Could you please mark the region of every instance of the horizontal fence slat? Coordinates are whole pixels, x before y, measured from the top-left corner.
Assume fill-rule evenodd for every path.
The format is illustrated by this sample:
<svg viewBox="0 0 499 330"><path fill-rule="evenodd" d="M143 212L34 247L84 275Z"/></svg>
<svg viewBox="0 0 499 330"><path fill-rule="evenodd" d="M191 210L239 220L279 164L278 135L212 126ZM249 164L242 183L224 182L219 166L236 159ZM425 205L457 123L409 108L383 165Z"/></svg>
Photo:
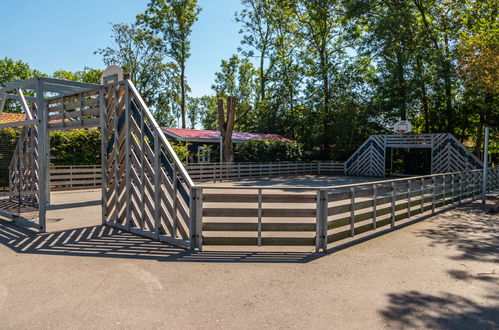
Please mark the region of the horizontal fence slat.
<svg viewBox="0 0 499 330"><path fill-rule="evenodd" d="M203 225L203 230L208 231L258 231L258 223L237 223L215 222L205 222ZM305 231L313 232L317 229L315 223L262 223L262 231L274 231L307 232Z"/></svg>
<svg viewBox="0 0 499 330"><path fill-rule="evenodd" d="M261 246L311 246L315 245L315 238L308 238L282 237L261 237ZM203 245L257 245L258 241L258 237L203 237Z"/></svg>

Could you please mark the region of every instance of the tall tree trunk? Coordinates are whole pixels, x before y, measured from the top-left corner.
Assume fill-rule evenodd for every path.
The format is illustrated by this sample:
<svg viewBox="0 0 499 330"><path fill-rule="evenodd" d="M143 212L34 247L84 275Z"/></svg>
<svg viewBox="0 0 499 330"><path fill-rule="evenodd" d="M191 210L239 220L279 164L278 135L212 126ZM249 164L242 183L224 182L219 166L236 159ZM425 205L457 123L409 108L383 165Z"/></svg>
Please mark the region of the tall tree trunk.
<svg viewBox="0 0 499 330"><path fill-rule="evenodd" d="M397 50L397 70L398 92L397 94L399 110L399 115L402 120L406 120L406 90L404 72L404 64L402 56L401 44L399 44L399 48Z"/></svg>
<svg viewBox="0 0 499 330"><path fill-rule="evenodd" d="M453 134L454 132L454 124L455 126L454 117L454 111L452 101L452 90L451 69L451 65L449 57L448 59L449 53L449 46L448 37L446 33L445 38L445 53L442 59L443 61L444 74L445 88L446 101L447 123L447 132Z"/></svg>
<svg viewBox="0 0 499 330"><path fill-rule="evenodd" d="M485 115L483 111L481 111L478 124L476 142L474 153L478 158L481 158L482 151L483 137L485 121Z"/></svg>
<svg viewBox="0 0 499 330"><path fill-rule="evenodd" d="M425 80L424 80L422 64L420 59L417 59L417 66L416 66L419 78L421 91L421 100L423 109L424 127L424 133L430 133L430 126L429 109L427 93Z"/></svg>
<svg viewBox="0 0 499 330"><path fill-rule="evenodd" d="M261 102L262 104L265 99L265 87L266 81L264 70L264 64L265 66L264 58L266 50L265 46L262 50L262 52L260 58L260 73L259 71L260 79L260 104Z"/></svg>
<svg viewBox="0 0 499 330"><path fill-rule="evenodd" d="M234 125L236 120L235 115L236 101L236 97L229 95L227 103L227 114L225 114L224 104L223 99L217 99L218 115L218 121L219 129L222 140L222 144L223 150L222 155L222 161L230 163L234 161L234 151L233 147L232 136Z"/></svg>
<svg viewBox="0 0 499 330"><path fill-rule="evenodd" d="M323 119L323 147L322 145L324 159L330 158L330 152L331 146L329 138L331 134L331 124L330 103L331 99L329 85L329 75L327 53L326 55L327 50L323 49L320 52L320 60L323 88L323 102L324 111L322 121Z"/></svg>
<svg viewBox="0 0 499 330"><path fill-rule="evenodd" d="M186 128L186 101L185 80L185 61L180 64L181 69L181 73L180 78L181 82L181 108L182 124L182 128Z"/></svg>

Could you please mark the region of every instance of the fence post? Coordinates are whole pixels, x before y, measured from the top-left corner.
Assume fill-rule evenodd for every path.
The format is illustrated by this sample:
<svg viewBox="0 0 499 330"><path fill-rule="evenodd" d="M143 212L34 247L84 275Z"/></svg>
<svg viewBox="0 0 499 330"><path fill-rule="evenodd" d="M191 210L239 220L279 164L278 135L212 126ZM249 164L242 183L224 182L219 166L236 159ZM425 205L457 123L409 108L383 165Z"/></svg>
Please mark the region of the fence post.
<svg viewBox="0 0 499 330"><path fill-rule="evenodd" d="M485 129L485 142L484 146L483 175L483 183L482 204L486 204L486 196L488 185L488 154L489 134L489 128L488 125Z"/></svg>
<svg viewBox="0 0 499 330"><path fill-rule="evenodd" d="M410 218L411 216L411 192L412 194L411 185L411 180L409 179L407 183L408 183L408 198L407 213L407 217Z"/></svg>
<svg viewBox="0 0 499 330"><path fill-rule="evenodd" d="M424 178L421 178L420 181L420 199L420 213L423 214L424 212L424 182Z"/></svg>
<svg viewBox="0 0 499 330"><path fill-rule="evenodd" d="M350 189L350 195L351 199L350 204L350 236L354 238L355 230L355 189L356 188L352 187Z"/></svg>
<svg viewBox="0 0 499 330"><path fill-rule="evenodd" d="M464 179L463 172L459 172L458 185L458 192L459 196L458 201L460 206L462 204L463 194L463 187Z"/></svg>
<svg viewBox="0 0 499 330"><path fill-rule="evenodd" d="M372 216L372 224L373 230L376 230L376 226L377 226L376 222L377 212L377 194L378 196L377 189L377 184L374 184L372 190L373 188L372 203L372 209L373 207Z"/></svg>
<svg viewBox="0 0 499 330"><path fill-rule="evenodd" d="M202 188L196 187L192 187L191 190L190 220L190 249L193 250L197 248L200 251L202 251L202 229L203 195Z"/></svg>
<svg viewBox="0 0 499 330"><path fill-rule="evenodd" d="M436 195L435 197L436 191L436 180L434 176L432 178L432 213L435 213L435 201Z"/></svg>
<svg viewBox="0 0 499 330"><path fill-rule="evenodd" d="M263 201L262 190L260 187L258 190L258 220L257 231L258 229L257 238L257 244L260 248L261 245L262 231L262 205Z"/></svg>
<svg viewBox="0 0 499 330"><path fill-rule="evenodd" d="M325 252L327 249L327 233L328 203L328 191L323 188L316 191L316 252L319 252L321 248Z"/></svg>
<svg viewBox="0 0 499 330"><path fill-rule="evenodd" d="M391 228L393 228L395 224L395 205L396 201L395 188L395 182L392 181L391 184L391 220L390 225L391 223Z"/></svg>

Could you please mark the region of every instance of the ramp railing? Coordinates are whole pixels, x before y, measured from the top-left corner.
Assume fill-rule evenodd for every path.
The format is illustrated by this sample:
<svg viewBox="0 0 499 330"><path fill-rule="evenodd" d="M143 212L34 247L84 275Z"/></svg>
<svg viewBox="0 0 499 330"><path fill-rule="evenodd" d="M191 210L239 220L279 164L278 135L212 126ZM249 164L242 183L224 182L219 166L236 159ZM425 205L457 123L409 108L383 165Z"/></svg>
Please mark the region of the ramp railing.
<svg viewBox="0 0 499 330"><path fill-rule="evenodd" d="M103 122L103 181L103 200L104 204L103 223L133 233L185 247L196 248L196 237L195 224L191 223L191 213L196 201L191 192L192 180L170 145L146 104L131 81L127 81L105 85L102 97L105 113L100 115Z"/></svg>

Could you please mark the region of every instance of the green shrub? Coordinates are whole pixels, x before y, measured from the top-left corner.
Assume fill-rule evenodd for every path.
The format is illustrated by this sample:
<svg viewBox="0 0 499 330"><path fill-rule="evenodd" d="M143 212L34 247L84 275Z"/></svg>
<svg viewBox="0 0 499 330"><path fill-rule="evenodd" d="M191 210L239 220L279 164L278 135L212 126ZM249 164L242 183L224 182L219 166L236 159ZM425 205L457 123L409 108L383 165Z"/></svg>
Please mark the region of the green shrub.
<svg viewBox="0 0 499 330"><path fill-rule="evenodd" d="M8 186L9 178L8 180L9 170L9 166L16 146L20 131L17 129L9 128L0 129L0 187Z"/></svg>
<svg viewBox="0 0 499 330"><path fill-rule="evenodd" d="M234 148L235 160L237 162L271 162L294 161L298 161L303 160L303 152L300 144L293 142L271 141L249 141L235 144Z"/></svg>
<svg viewBox="0 0 499 330"><path fill-rule="evenodd" d="M74 129L76 130L60 131L55 131L50 133L50 143L51 165L93 165L101 163L101 134L99 129L92 129L88 130L84 129Z"/></svg>

